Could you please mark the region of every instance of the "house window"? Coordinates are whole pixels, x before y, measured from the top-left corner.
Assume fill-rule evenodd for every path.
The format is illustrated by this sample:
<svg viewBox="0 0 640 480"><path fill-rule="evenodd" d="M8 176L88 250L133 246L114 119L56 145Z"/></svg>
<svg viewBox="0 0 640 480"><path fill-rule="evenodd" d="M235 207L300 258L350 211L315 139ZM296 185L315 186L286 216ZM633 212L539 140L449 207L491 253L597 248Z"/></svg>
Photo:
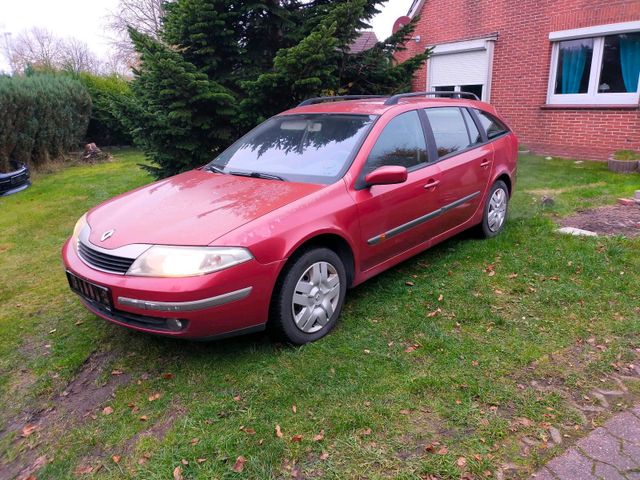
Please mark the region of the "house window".
<svg viewBox="0 0 640 480"><path fill-rule="evenodd" d="M611 31L607 32L607 26L595 27L552 33L549 39L556 40L553 44L551 72L549 85L548 104L572 104L601 105L638 104L640 87L640 26L638 21L625 24L610 25ZM638 31L626 31L636 26Z"/></svg>
<svg viewBox="0 0 640 480"><path fill-rule="evenodd" d="M427 61L427 90L444 91L460 91L473 93L480 99L486 101L490 100L493 55L494 43L498 37L493 36L478 39L433 45L431 55Z"/></svg>

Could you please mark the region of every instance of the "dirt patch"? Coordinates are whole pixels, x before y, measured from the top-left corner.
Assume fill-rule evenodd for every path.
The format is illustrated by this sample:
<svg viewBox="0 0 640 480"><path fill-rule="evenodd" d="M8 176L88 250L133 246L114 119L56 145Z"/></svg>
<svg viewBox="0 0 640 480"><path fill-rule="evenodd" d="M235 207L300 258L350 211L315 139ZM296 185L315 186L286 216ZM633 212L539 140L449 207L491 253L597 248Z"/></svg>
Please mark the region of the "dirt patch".
<svg viewBox="0 0 640 480"><path fill-rule="evenodd" d="M0 439L10 435L15 435L14 443L20 442L21 453L18 460L0 464L0 478L27 477L41 468L46 462L46 458L41 455L41 447L51 439L55 438L56 432L79 425L113 395L118 386L128 383L131 377L125 373L115 376L109 374L105 382L97 382L106 372L109 364L114 357L114 352L93 352L87 359L74 379L68 383L65 389L54 397L46 408L42 405L24 410L0 432Z"/></svg>
<svg viewBox="0 0 640 480"><path fill-rule="evenodd" d="M551 189L536 189L526 190L525 193L537 196L556 196L564 193L576 191L589 188L595 188L605 186L607 185L606 182L597 182L593 183L572 186L563 188Z"/></svg>
<svg viewBox="0 0 640 480"><path fill-rule="evenodd" d="M561 224L562 227L572 227L595 232L601 235L622 235L630 237L636 236L640 236L640 206L636 205L626 206L618 205L597 208L578 212L577 214L562 219Z"/></svg>

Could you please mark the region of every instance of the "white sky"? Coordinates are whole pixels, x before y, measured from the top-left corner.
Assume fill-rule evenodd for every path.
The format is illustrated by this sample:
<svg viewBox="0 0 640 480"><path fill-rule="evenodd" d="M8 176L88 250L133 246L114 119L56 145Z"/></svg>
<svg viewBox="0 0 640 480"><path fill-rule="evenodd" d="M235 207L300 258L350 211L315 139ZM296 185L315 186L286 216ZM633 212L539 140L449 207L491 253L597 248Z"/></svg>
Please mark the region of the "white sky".
<svg viewBox="0 0 640 480"><path fill-rule="evenodd" d="M14 35L26 29L33 27L45 27L60 37L75 37L87 43L92 50L100 57L106 55L109 49L108 41L109 33L105 27L106 16L117 7L118 0L0 0L0 45L4 51L5 43L5 35L9 33ZM411 0L389 0L382 8L382 12L373 19L372 24L374 30L380 40L390 35L392 26L396 18L406 14L411 4ZM0 54L0 71L9 71L8 66L4 57Z"/></svg>

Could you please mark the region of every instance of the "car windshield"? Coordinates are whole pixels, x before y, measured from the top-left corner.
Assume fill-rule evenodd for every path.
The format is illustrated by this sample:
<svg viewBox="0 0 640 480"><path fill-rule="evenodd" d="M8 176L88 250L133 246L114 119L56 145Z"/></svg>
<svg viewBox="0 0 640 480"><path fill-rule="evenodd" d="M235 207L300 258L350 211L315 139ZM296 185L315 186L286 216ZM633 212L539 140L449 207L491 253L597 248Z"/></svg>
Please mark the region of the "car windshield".
<svg viewBox="0 0 640 480"><path fill-rule="evenodd" d="M297 182L330 184L343 176L377 116L369 115L327 114L306 114L273 117L257 127L236 142L210 163L206 168L223 173Z"/></svg>

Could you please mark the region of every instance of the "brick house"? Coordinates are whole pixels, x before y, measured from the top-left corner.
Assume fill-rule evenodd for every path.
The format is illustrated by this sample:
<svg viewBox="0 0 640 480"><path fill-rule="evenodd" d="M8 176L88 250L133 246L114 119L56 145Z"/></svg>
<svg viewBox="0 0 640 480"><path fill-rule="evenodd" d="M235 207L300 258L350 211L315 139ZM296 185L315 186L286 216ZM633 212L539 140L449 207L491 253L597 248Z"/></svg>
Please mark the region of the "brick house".
<svg viewBox="0 0 640 480"><path fill-rule="evenodd" d="M399 60L433 46L432 55L414 79L413 90L469 90L495 105L519 136L521 143L537 153L587 159L604 159L615 150L624 149L640 150L639 78L640 74L640 0L490 0L414 0L408 16L420 16L414 39L407 44L407 51L399 55Z"/></svg>

